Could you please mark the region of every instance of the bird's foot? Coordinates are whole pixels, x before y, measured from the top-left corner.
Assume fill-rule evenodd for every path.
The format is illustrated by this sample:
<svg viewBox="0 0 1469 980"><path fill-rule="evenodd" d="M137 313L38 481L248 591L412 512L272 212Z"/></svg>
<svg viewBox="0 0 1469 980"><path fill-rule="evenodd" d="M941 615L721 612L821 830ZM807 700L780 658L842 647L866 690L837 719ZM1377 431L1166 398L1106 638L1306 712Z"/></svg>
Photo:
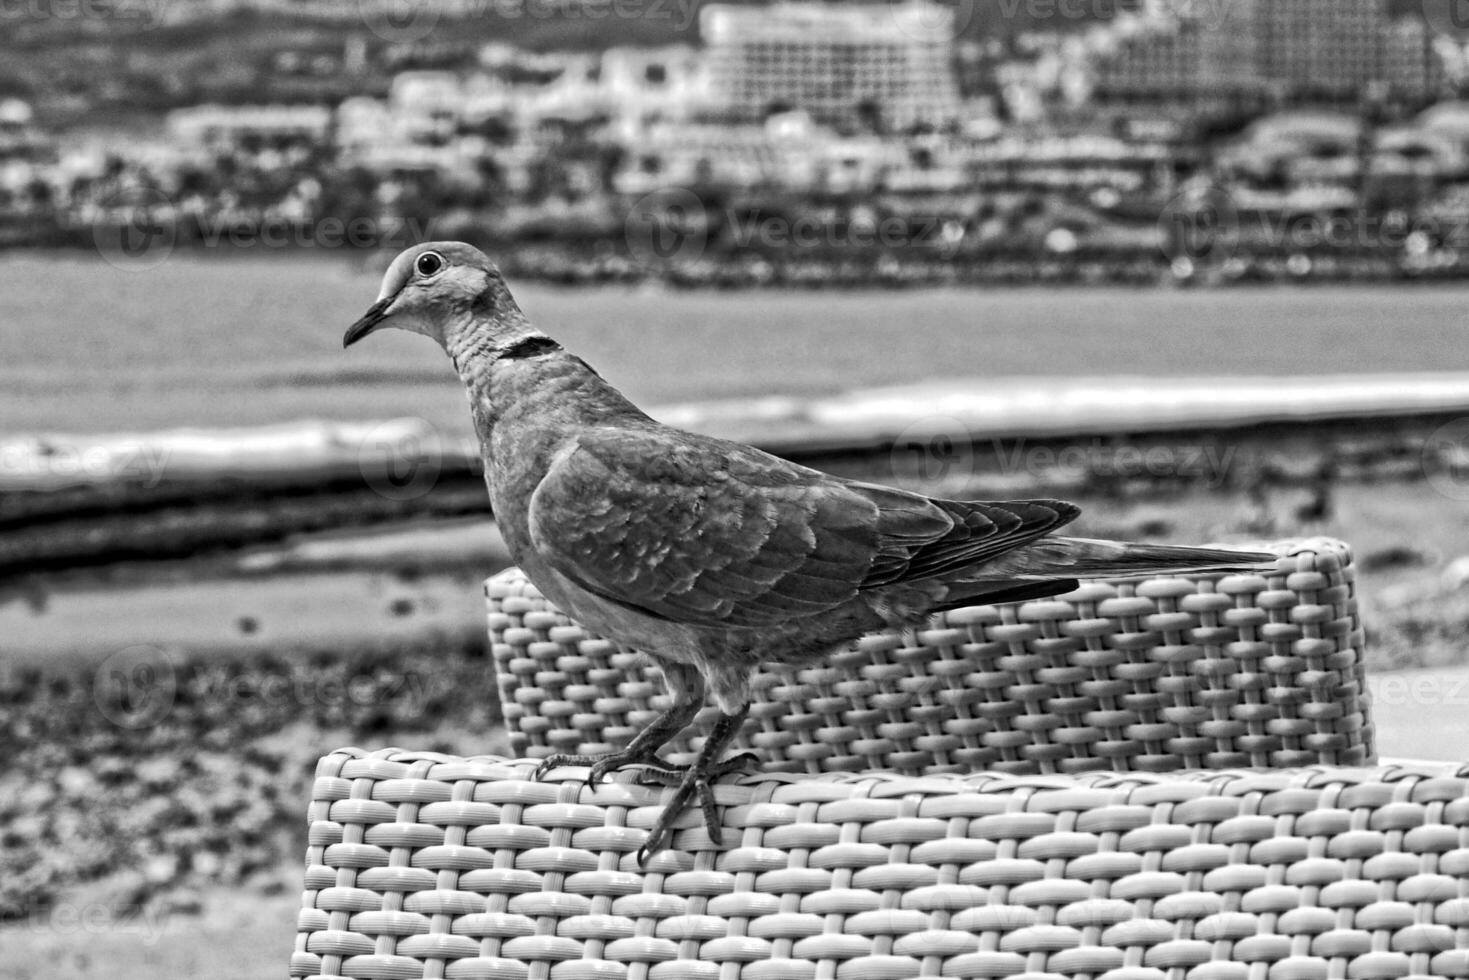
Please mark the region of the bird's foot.
<svg viewBox="0 0 1469 980"><path fill-rule="evenodd" d="M626 750L600 755L555 754L544 759L532 775L533 780L540 781L553 769L568 766L589 766L590 770L586 781L587 787L594 787L610 774L626 766L641 765L649 767L646 772L663 774L670 778L678 777L687 767L670 765L662 760L653 752L630 752Z"/></svg>
<svg viewBox="0 0 1469 980"><path fill-rule="evenodd" d="M647 840L635 855L640 866L645 866L649 857L666 845L672 836L674 823L690 806L696 795L704 816L706 831L716 846L723 846L723 837L714 796L714 782L728 774L747 770L759 764L759 757L751 753L744 753L712 765L683 767L681 771L665 767L645 770L639 777L640 782L676 786L677 790L652 829Z"/></svg>

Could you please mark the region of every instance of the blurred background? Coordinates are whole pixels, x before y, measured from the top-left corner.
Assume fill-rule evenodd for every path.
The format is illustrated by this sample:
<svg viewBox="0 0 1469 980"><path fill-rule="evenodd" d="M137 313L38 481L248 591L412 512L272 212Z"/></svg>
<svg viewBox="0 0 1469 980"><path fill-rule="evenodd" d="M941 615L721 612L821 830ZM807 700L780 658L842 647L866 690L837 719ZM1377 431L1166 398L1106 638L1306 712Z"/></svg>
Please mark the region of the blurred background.
<svg viewBox="0 0 1469 980"><path fill-rule="evenodd" d="M467 754L508 752L487 652L481 581L509 563L492 522L463 395L443 355L424 339L390 331L344 353L341 334L373 300L390 257L424 239L468 239L496 258L529 316L663 421L747 441L831 472L959 497L1064 496L1084 504L1081 534L1190 543L1338 536L1355 547L1383 755L1469 759L1469 256L1469 15L1456 0L987 0L737 3L689 0L23 0L0 4L0 742L0 977L279 977L292 942L312 766L331 748L397 745Z"/></svg>

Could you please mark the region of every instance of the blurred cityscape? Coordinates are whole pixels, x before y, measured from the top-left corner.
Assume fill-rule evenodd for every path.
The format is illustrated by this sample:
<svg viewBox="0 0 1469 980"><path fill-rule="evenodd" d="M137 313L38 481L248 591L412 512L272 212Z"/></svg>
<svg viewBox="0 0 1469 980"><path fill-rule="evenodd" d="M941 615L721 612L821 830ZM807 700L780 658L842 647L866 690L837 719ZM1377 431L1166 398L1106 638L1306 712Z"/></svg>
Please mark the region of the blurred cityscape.
<svg viewBox="0 0 1469 980"><path fill-rule="evenodd" d="M0 165L0 246L94 246L121 256L166 240L170 247L395 249L425 238L467 238L494 250L514 274L568 281L659 279L688 284L1177 281L1441 277L1469 274L1469 100L1468 37L1433 0L1136 0L1092 5L1055 0L681 6L678 0L565 0L510 40L485 38L486 11L504 25L521 1L394 6L394 0L238 0L201 4L118 0L104 10L127 43L107 43L96 22L62 26L34 3L30 20L6 14L12 68L1 78ZM620 29L558 48L554 24L567 24L573 3L597 7ZM28 83L24 66L45 62L47 84Z"/></svg>

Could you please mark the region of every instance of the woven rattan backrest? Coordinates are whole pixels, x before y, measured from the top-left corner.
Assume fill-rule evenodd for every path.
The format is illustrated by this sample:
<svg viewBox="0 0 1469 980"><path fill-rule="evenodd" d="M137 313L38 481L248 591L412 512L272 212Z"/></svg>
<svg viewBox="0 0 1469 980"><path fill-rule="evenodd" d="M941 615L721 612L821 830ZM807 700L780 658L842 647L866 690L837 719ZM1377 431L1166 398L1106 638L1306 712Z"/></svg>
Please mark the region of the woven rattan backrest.
<svg viewBox="0 0 1469 980"><path fill-rule="evenodd" d="M926 630L871 634L816 668L766 670L756 680L757 702L735 748L757 750L768 772L894 771L909 774L988 771L1022 774L1367 764L1374 758L1350 548L1337 540L1317 539L1263 546L1284 556L1277 569L1267 574L1088 583L1064 598L1015 605L974 607L940 615ZM667 704L657 670L643 657L586 632L548 604L518 570L511 569L488 581L489 626L504 711L514 753L538 759L555 752L598 753L623 746ZM664 752L674 762L689 762L714 709L710 708Z"/></svg>

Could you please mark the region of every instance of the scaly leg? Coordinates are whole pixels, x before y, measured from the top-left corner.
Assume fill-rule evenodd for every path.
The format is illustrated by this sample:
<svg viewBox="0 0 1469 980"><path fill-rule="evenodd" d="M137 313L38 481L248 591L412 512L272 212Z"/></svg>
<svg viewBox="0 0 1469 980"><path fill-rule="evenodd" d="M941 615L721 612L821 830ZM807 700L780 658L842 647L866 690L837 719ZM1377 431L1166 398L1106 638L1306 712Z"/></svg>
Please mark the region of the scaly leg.
<svg viewBox="0 0 1469 980"><path fill-rule="evenodd" d="M731 772L746 769L760 761L753 753L745 753L722 762L718 761L743 724L750 710L747 704L736 714L721 714L715 723L694 764L681 773L665 769L645 772L645 780L677 786L677 790L637 854L639 866L645 865L649 856L664 847L671 838L674 823L688 809L697 794L708 834L716 846L723 846L722 834L714 797L714 782Z"/></svg>
<svg viewBox="0 0 1469 980"><path fill-rule="evenodd" d="M601 755L558 754L547 757L537 768L532 778L538 780L551 770L563 766L591 766L586 785L594 786L609 774L627 765L649 765L664 773L677 773L688 767L672 766L657 757L657 751L692 722L703 705L705 694L704 680L697 670L688 665L669 663L661 665L665 686L672 699L672 706L641 731L623 750Z"/></svg>

